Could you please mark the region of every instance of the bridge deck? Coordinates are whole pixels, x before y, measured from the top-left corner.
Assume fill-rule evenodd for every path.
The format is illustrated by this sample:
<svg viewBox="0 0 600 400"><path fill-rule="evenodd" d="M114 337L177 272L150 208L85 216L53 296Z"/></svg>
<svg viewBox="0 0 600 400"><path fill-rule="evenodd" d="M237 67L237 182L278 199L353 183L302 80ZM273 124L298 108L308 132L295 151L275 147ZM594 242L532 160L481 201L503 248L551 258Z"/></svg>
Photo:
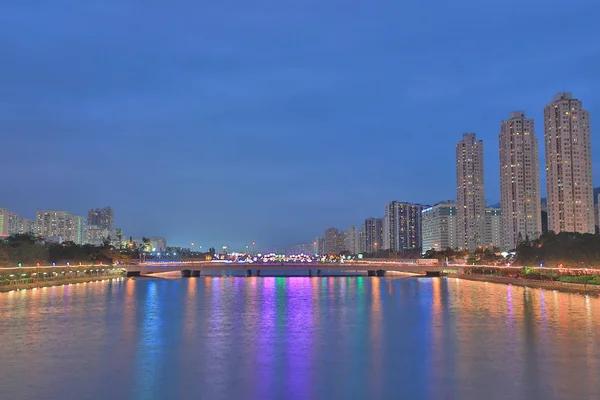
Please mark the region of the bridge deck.
<svg viewBox="0 0 600 400"><path fill-rule="evenodd" d="M261 263L246 264L224 263L205 263L153 264L149 264L131 265L122 267L129 273L138 272L141 274L149 274L173 271L182 271L186 270L193 271L215 272L222 271L245 271L250 270L255 271L260 270L262 274L267 274L271 271L276 272L310 271L315 272L318 270L325 273L330 272L364 272L381 270L387 272L400 272L424 274L428 271L439 271L451 269L458 269L458 267L445 267L438 265L375 263L287 263L282 264L272 263L259 264Z"/></svg>

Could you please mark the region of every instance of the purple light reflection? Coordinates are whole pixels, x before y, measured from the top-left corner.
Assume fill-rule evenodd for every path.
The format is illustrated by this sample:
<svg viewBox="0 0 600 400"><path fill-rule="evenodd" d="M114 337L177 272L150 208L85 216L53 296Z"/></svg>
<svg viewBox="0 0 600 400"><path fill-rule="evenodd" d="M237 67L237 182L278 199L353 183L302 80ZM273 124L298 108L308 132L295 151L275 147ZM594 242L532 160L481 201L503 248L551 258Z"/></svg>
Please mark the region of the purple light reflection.
<svg viewBox="0 0 600 400"><path fill-rule="evenodd" d="M285 324L285 336L284 341L286 345L285 351L287 355L287 376L289 380L286 385L288 392L294 394L294 398L302 399L315 398L311 391L314 368L312 368L314 356L314 324L313 315L317 313L312 294L312 289L310 283L313 278L295 278L287 280L289 284L286 288L286 298L287 302Z"/></svg>

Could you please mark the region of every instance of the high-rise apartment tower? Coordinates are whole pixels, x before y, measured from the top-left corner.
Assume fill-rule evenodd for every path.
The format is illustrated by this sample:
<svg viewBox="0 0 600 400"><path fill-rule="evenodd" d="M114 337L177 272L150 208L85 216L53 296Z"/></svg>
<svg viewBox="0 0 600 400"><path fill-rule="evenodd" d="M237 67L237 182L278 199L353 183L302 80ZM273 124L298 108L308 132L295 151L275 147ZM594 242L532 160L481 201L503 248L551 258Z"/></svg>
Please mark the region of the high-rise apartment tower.
<svg viewBox="0 0 600 400"><path fill-rule="evenodd" d="M525 112L512 112L508 120L502 121L499 137L500 171L501 201L501 215L503 238L503 245L496 244L506 249L514 249L519 242L527 238L536 239L541 233L540 187L538 143L534 130L534 120L525 117Z"/></svg>
<svg viewBox="0 0 600 400"><path fill-rule="evenodd" d="M473 251L479 246L485 245L485 210L486 206L484 193L483 142L476 139L475 133L465 133L462 140L456 144L456 168L457 190L457 236L460 243L458 247Z"/></svg>
<svg viewBox="0 0 600 400"><path fill-rule="evenodd" d="M553 101L544 108L546 170L547 194L548 229L556 233L564 231L569 232L594 233L594 210L590 130L590 115L583 107L582 102L572 98L571 93L561 93L554 96Z"/></svg>

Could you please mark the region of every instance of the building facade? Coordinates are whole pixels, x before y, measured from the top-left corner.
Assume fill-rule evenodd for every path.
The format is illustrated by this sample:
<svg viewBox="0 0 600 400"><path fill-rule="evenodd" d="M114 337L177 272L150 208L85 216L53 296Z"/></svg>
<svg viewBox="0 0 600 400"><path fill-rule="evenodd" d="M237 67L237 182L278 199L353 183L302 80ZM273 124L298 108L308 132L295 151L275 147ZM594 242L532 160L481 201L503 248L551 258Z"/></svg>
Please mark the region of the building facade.
<svg viewBox="0 0 600 400"><path fill-rule="evenodd" d="M322 236L318 237L317 237L314 243L315 247L315 251L314 249L315 254L322 255L326 254L325 247L325 238Z"/></svg>
<svg viewBox="0 0 600 400"><path fill-rule="evenodd" d="M357 226L352 226L342 233L344 245L344 250L349 252L352 254L357 254L360 252L359 237L359 232Z"/></svg>
<svg viewBox="0 0 600 400"><path fill-rule="evenodd" d="M484 244L485 222L485 207L483 155L483 142L476 139L475 133L465 133L462 139L456 146L456 167L458 215L457 235L460 245L457 247L467 249L471 251Z"/></svg>
<svg viewBox="0 0 600 400"><path fill-rule="evenodd" d="M97 246L102 246L106 240L109 240L110 236L110 232L106 229L103 228L96 225L87 225L85 228L85 243L90 245Z"/></svg>
<svg viewBox="0 0 600 400"><path fill-rule="evenodd" d="M501 208L486 208L485 213L485 237L483 245L488 248L497 248L501 249L504 244L501 212Z"/></svg>
<svg viewBox="0 0 600 400"><path fill-rule="evenodd" d="M423 209L422 214L422 253L432 249L438 251L443 250L448 248L455 249L463 243L458 241L457 232L457 203L454 201L446 201L435 204L434 206Z"/></svg>
<svg viewBox="0 0 600 400"><path fill-rule="evenodd" d="M499 137L500 169L501 201L501 214L503 237L504 243L498 247L509 249L514 249L519 242L527 238L536 239L541 234L540 185L538 143L534 128L534 120L525 117L525 112L511 112L510 119L502 121Z"/></svg>
<svg viewBox="0 0 600 400"><path fill-rule="evenodd" d="M101 209L93 209L89 210L88 215L88 225L92 226L96 226L100 228L108 231L111 236L113 236L115 231L114 226L114 213L112 207L106 207Z"/></svg>
<svg viewBox="0 0 600 400"><path fill-rule="evenodd" d="M551 103L545 106L544 111L546 170L548 218L548 229L556 233L563 232L595 233L594 212L590 129L590 115L583 107L582 102L572 98L571 93L561 93L555 95Z"/></svg>
<svg viewBox="0 0 600 400"><path fill-rule="evenodd" d="M11 212L7 209L3 208L0 208L0 236L8 236L19 233L19 217L17 213Z"/></svg>
<svg viewBox="0 0 600 400"><path fill-rule="evenodd" d="M325 254L339 254L343 249L343 240L341 235L338 229L333 227L331 227L325 230Z"/></svg>
<svg viewBox="0 0 600 400"><path fill-rule="evenodd" d="M19 218L18 225L18 233L20 234L24 234L35 233L36 231L35 224L35 220L31 219L23 218Z"/></svg>
<svg viewBox="0 0 600 400"><path fill-rule="evenodd" d="M36 233L47 240L61 242L71 241L80 244L84 244L81 240L82 236L81 225L81 221L85 222L83 217L74 216L70 213L66 211L49 211L43 210L36 213Z"/></svg>
<svg viewBox="0 0 600 400"><path fill-rule="evenodd" d="M422 223L421 225L422 210L426 207L420 204L393 201L385 205L385 215L383 219L383 249L385 249L397 252L422 248Z"/></svg>
<svg viewBox="0 0 600 400"><path fill-rule="evenodd" d="M364 251L367 253L374 253L382 248L383 240L383 222L381 218L367 218L364 224L362 229L364 237Z"/></svg>

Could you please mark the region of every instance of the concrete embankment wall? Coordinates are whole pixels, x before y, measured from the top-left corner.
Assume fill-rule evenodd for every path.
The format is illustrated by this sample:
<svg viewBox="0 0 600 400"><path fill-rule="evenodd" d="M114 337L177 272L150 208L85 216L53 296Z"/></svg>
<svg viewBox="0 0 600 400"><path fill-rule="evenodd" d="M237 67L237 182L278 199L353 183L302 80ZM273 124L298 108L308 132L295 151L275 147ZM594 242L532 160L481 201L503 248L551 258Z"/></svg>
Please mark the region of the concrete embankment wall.
<svg viewBox="0 0 600 400"><path fill-rule="evenodd" d="M556 290L564 292L588 294L596 296L600 296L600 285L589 285L574 283L570 283L555 281L543 281L527 279L512 278L491 276L479 275L457 274L448 274L449 277L475 281L512 285L534 288L538 288L550 290Z"/></svg>
<svg viewBox="0 0 600 400"><path fill-rule="evenodd" d="M115 279L124 279L123 277L113 274L108 275L88 276L56 279L52 280L43 280L27 283L20 283L0 286L0 293L4 292L8 292L16 290L25 290L30 289L56 286L60 286L78 283L101 281Z"/></svg>

